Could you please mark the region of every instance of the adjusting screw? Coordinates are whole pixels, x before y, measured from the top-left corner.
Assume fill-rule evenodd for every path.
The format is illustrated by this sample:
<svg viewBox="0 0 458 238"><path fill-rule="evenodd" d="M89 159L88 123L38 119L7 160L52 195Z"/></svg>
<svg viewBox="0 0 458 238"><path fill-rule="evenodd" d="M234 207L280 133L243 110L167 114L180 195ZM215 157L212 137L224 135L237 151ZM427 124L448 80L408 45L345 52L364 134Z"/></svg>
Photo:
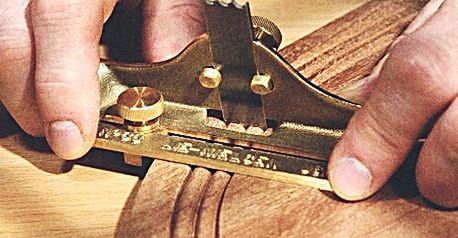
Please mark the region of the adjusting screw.
<svg viewBox="0 0 458 238"><path fill-rule="evenodd" d="M265 95L269 94L274 91L274 85L270 75L266 75L256 74L252 79L251 84L251 88L254 93L260 95Z"/></svg>
<svg viewBox="0 0 458 238"><path fill-rule="evenodd" d="M129 89L128 89L119 96L117 103L119 115L125 120L125 125L129 131L148 133L154 131L158 126L160 117L164 111L164 99L161 93L154 88L148 87L134 87Z"/></svg>
<svg viewBox="0 0 458 238"><path fill-rule="evenodd" d="M222 76L220 72L217 68L211 67L205 67L200 74L198 78L200 83L202 87L210 89L214 89L219 87L219 86L222 81Z"/></svg>

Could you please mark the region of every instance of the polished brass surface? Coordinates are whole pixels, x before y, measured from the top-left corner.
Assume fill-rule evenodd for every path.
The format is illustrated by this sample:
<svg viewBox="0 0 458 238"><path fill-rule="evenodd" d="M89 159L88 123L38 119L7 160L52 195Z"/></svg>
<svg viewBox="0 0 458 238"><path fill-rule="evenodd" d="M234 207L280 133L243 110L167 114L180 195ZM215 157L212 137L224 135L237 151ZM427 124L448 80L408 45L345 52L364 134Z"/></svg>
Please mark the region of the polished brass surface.
<svg viewBox="0 0 458 238"><path fill-rule="evenodd" d="M162 114L164 110L163 105L163 98L157 90L153 88L147 87L134 87L123 92L118 98L117 105L118 105L119 115L125 119L134 122L145 122L153 120L157 118Z"/></svg>
<svg viewBox="0 0 458 238"><path fill-rule="evenodd" d="M116 104L117 98L126 88L140 85L153 87L157 89L163 94L165 101L182 103L188 105L200 106L209 109L222 110L219 96L220 90L202 88L197 78L202 69L210 65L215 65L212 61L208 39L208 35L202 35L195 40L181 53L175 58L165 62L150 64L126 64L106 61L101 64L99 71L99 76L102 82L102 112ZM352 115L360 106L337 97L322 90L305 79L276 52L269 49L258 42L253 43L255 58L260 73L270 75L275 86L275 91L267 96L262 97L266 118L272 120L281 122L286 121L312 126L335 129L344 129Z"/></svg>
<svg viewBox="0 0 458 238"><path fill-rule="evenodd" d="M126 153L124 153L124 162L127 164L137 166L142 166L142 160L143 162L142 156L134 155Z"/></svg>
<svg viewBox="0 0 458 238"><path fill-rule="evenodd" d="M213 67L205 67L202 71L198 78L200 83L202 86L202 87L210 89L217 89L220 84L222 80L222 78L221 74L218 69L217 69Z"/></svg>
<svg viewBox="0 0 458 238"><path fill-rule="evenodd" d="M141 123L137 124L135 123L130 123L130 122L125 120L124 127L128 130L132 132L145 133L150 133L157 129L159 125L160 120L155 120L145 123Z"/></svg>
<svg viewBox="0 0 458 238"><path fill-rule="evenodd" d="M150 132L156 128L159 122L158 118L161 116L164 110L164 101L163 97L156 89L149 87L133 87L125 91L118 97L117 102L118 113L122 118L126 127L130 130L136 132Z"/></svg>
<svg viewBox="0 0 458 238"><path fill-rule="evenodd" d="M271 47L253 37L254 32L246 27L252 25L248 5L233 2L221 4L220 1L206 1L208 5L206 15L210 33L198 37L182 52L176 57L165 62L150 64L126 64L103 61L98 72L102 83L102 115L95 147L125 153L129 155L150 157L232 172L312 186L330 191L329 183L326 179L326 164L331 152L353 114L360 106L337 97L318 88L305 79ZM152 133L126 129L126 114L113 109L117 105L119 96L130 87L152 87L161 92L164 100L164 111L160 118L161 122ZM204 87L200 78L206 68L218 69L221 74L221 81L218 87ZM227 35L234 34L240 30L239 39ZM267 90L259 90L259 86Z"/></svg>
<svg viewBox="0 0 458 238"><path fill-rule="evenodd" d="M121 125L102 119L95 147L126 153L132 155L151 157L210 168L300 184L313 186L327 190L331 189L325 178L326 166L326 159L343 131L338 130L331 130L294 124L286 122L277 126L273 134L258 135L222 128L217 128L207 125L208 115L206 109L167 101L161 123L155 132L149 134L133 133L124 129ZM309 174L305 171L320 171Z"/></svg>
<svg viewBox="0 0 458 238"><path fill-rule="evenodd" d="M255 75L252 80L251 83L251 88L253 92L259 95L266 95L270 93L274 90L274 86L270 76L268 75Z"/></svg>
<svg viewBox="0 0 458 238"><path fill-rule="evenodd" d="M250 125L254 125L265 128L267 127L262 98L250 90L250 83L252 78L257 72L256 63L254 57L254 52L252 44L253 40L253 33L251 17L248 4L243 6L239 5L235 6L231 4L223 6L219 4L206 5L205 7L207 28L209 33L209 42L211 51L212 59L216 64L221 65L221 72L223 80L219 88L221 108L226 122L233 122L242 124L246 126Z"/></svg>
<svg viewBox="0 0 458 238"><path fill-rule="evenodd" d="M282 34L279 28L273 22L266 18L259 16L252 16L254 35L254 40L261 42L264 45L272 49L278 49L281 44L282 40Z"/></svg>

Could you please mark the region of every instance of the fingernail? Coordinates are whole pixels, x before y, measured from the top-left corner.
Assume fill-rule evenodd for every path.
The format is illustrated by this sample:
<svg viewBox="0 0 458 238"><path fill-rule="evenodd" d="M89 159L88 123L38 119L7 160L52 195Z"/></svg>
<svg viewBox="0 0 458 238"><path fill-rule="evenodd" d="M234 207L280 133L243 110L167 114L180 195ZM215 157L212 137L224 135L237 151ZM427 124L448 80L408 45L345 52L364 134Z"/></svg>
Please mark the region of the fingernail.
<svg viewBox="0 0 458 238"><path fill-rule="evenodd" d="M48 142L55 153L62 158L69 160L73 159L77 159L81 151L84 141L80 131L76 124L70 121L56 121L51 123L48 127L47 134L47 138Z"/></svg>
<svg viewBox="0 0 458 238"><path fill-rule="evenodd" d="M370 193L373 179L371 174L368 168L358 160L350 157L345 158L337 159L334 165L334 167L330 172L330 177L331 183L336 194L342 198L346 200L352 201L359 200L366 198Z"/></svg>

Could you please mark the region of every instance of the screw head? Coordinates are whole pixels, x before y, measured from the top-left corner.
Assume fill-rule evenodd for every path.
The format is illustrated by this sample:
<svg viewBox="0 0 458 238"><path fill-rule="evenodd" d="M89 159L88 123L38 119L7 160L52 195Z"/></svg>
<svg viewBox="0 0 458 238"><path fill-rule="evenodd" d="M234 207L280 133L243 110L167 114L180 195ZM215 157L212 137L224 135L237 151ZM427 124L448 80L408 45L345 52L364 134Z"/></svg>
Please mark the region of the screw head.
<svg viewBox="0 0 458 238"><path fill-rule="evenodd" d="M213 89L218 88L222 80L222 78L221 74L218 69L216 69L212 67L205 67L199 76L199 80L202 87L210 89Z"/></svg>
<svg viewBox="0 0 458 238"><path fill-rule="evenodd" d="M254 93L260 95L266 95L271 93L274 89L273 81L269 75L255 75L252 80L251 83L251 88Z"/></svg>
<svg viewBox="0 0 458 238"><path fill-rule="evenodd" d="M119 115L126 120L133 122L148 122L156 119L160 117L164 110L164 101L163 97L156 89L149 87L133 87L123 92L118 98L117 104L118 108Z"/></svg>
<svg viewBox="0 0 458 238"><path fill-rule="evenodd" d="M282 34L280 30L277 25L270 20L266 18L258 16L253 16L252 19L255 38L255 40L259 41L265 46L272 49L278 49L281 44L282 40Z"/></svg>

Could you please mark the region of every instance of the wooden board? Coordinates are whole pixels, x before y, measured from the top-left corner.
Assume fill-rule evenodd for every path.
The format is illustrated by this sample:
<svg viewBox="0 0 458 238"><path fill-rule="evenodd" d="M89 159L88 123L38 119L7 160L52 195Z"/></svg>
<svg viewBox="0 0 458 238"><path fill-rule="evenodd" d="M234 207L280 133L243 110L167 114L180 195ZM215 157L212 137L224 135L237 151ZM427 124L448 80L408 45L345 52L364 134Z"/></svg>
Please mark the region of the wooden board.
<svg viewBox="0 0 458 238"><path fill-rule="evenodd" d="M139 181L135 175L143 171L121 165L122 158L117 154L100 151L93 151L86 160L75 163L64 163L51 154L42 141L24 137L9 119L3 117L0 127L0 236L19 237L39 236L54 237L70 236L123 237L129 236L152 237L209 237L213 236L230 237L306 236L327 237L390 237L397 236L420 237L453 237L458 230L458 213L439 211L425 204L409 186L396 179L373 198L361 203L345 203L330 194L307 188L238 175L234 175L160 161L155 161L143 179ZM330 21L335 21L282 50L282 55L314 82L330 90L338 92L353 84L369 73L388 47L419 11L425 2L412 0L352 1L275 0L271 1L252 1L254 14L268 16L277 22L284 31L288 43ZM339 16L359 6L357 10L342 18L335 20Z"/></svg>
<svg viewBox="0 0 458 238"><path fill-rule="evenodd" d="M385 0L381 1L371 1L358 9L327 25L283 49L281 53L301 74L310 79L315 84L326 90L341 96L348 96L353 88L357 88L362 78L370 74L379 61L383 57L393 41L398 37L428 1L422 0ZM351 95L350 99L361 103L361 97Z"/></svg>

